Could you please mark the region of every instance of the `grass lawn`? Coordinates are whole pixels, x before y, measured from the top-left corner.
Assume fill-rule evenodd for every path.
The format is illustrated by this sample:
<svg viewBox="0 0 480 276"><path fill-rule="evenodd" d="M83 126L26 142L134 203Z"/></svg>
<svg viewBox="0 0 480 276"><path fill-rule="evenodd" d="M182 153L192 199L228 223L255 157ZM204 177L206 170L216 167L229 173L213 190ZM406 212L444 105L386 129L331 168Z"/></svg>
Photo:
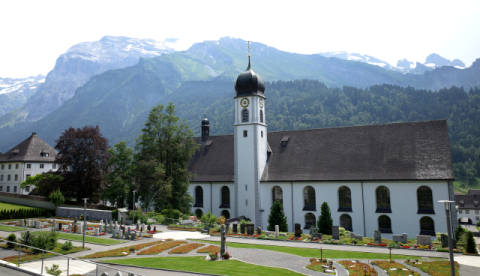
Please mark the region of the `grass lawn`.
<svg viewBox="0 0 480 276"><path fill-rule="evenodd" d="M454 192L458 192L463 195L469 194L468 193L468 189L480 189L480 178L477 177L477 185L473 186L467 185L469 184L464 181L460 181L458 180L453 182L454 188Z"/></svg>
<svg viewBox="0 0 480 276"><path fill-rule="evenodd" d="M8 226L0 225L0 231L16 231L27 230L27 228L23 228L19 227Z"/></svg>
<svg viewBox="0 0 480 276"><path fill-rule="evenodd" d="M300 256L305 257L320 258L321 254L319 249L318 249L287 247L280 246L258 245L237 243L227 242L227 247L240 248L245 248L260 249L269 250L291 254ZM323 258L332 259L367 259L371 260L380 259L389 259L389 253L373 253L355 252L335 250L323 250ZM396 255L392 254L392 259L420 259L419 257L403 255ZM221 243L220 242L197 240L191 240L194 241L201 242L218 245ZM385 249L385 252L388 252L388 249Z"/></svg>
<svg viewBox="0 0 480 276"><path fill-rule="evenodd" d="M236 260L220 261L205 261L205 257L153 257L149 258L135 258L112 260L106 260L105 262L154 268L170 269L211 274L215 274L237 276L249 275L253 274L258 275L280 275L303 275L286 269L261 266L240 262Z"/></svg>
<svg viewBox="0 0 480 276"><path fill-rule="evenodd" d="M8 210L29 209L37 209L33 207L20 205L8 203L0 202L0 210Z"/></svg>
<svg viewBox="0 0 480 276"><path fill-rule="evenodd" d="M93 237L86 235L85 237L85 241L91 243L106 245L110 245L123 243L126 241L120 240L103 238ZM64 239L78 241L83 241L83 235L74 234L60 233L57 232L59 240L60 239Z"/></svg>

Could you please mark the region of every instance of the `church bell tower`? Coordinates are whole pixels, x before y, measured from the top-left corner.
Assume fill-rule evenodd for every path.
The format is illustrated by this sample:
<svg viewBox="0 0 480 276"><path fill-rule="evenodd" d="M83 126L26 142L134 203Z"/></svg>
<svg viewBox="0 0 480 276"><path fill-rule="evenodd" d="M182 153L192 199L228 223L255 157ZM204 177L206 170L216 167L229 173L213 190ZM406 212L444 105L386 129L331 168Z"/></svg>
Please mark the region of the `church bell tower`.
<svg viewBox="0 0 480 276"><path fill-rule="evenodd" d="M236 78L235 89L236 93L235 98L234 150L235 166L235 216L244 216L251 219L254 224L263 228L262 221L262 208L260 190L260 179L267 162L267 128L265 114L265 84L262 78L253 71L250 60L250 53L248 56L248 68Z"/></svg>

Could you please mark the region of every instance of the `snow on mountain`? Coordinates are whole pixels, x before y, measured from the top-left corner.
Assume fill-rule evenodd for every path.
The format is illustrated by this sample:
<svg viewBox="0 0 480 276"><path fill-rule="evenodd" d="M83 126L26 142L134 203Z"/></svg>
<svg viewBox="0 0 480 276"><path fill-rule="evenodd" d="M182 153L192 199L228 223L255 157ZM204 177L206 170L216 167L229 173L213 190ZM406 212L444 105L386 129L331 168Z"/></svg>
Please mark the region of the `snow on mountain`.
<svg viewBox="0 0 480 276"><path fill-rule="evenodd" d="M395 70L395 67L391 66L389 63L368 55L366 55L355 53L350 53L343 51L337 51L335 52L331 52L317 53L320 55L330 58L332 57L337 58L348 60L361 62L366 63L373 65L379 66L383 68L391 70Z"/></svg>
<svg viewBox="0 0 480 276"><path fill-rule="evenodd" d="M32 76L27 78L0 78L0 94L5 94L14 92L19 93L20 93L26 90L36 89L36 87L40 81L44 82L45 78L46 77L42 75L38 75L37 77Z"/></svg>

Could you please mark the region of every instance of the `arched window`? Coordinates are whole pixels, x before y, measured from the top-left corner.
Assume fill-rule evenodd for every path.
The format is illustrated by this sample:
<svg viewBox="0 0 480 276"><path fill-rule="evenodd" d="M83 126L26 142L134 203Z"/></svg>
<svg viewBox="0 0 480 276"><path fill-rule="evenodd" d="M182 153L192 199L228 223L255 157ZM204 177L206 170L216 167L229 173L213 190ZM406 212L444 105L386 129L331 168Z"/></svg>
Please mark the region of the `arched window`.
<svg viewBox="0 0 480 276"><path fill-rule="evenodd" d="M314 214L310 213L306 213L305 216L305 225L304 229L311 229L309 228L313 225L315 226L316 219Z"/></svg>
<svg viewBox="0 0 480 276"><path fill-rule="evenodd" d="M247 109L243 109L242 112L242 122L249 122L249 113Z"/></svg>
<svg viewBox="0 0 480 276"><path fill-rule="evenodd" d="M376 212L379 213L391 213L390 197L390 193L388 188L384 186L379 186L376 190L376 201L377 207Z"/></svg>
<svg viewBox="0 0 480 276"><path fill-rule="evenodd" d="M378 223L379 231L382 233L392 233L391 221L390 218L386 215L380 215L378 219Z"/></svg>
<svg viewBox="0 0 480 276"><path fill-rule="evenodd" d="M272 188L272 206L275 201L280 201L280 204L284 205L283 204L283 192L281 188L282 187L276 186Z"/></svg>
<svg viewBox="0 0 480 276"><path fill-rule="evenodd" d="M342 214L340 217L340 226L344 228L349 231L353 231L352 222L351 216L347 214Z"/></svg>
<svg viewBox="0 0 480 276"><path fill-rule="evenodd" d="M222 216L226 217L225 218L225 219L229 219L230 217L229 211L227 210L222 210L221 215Z"/></svg>
<svg viewBox="0 0 480 276"><path fill-rule="evenodd" d="M339 206L338 211L342 211L343 212L348 211L352 212L351 190L346 186L341 186L338 191L339 201Z"/></svg>
<svg viewBox="0 0 480 276"><path fill-rule="evenodd" d="M223 186L221 190L221 203L220 208L230 208L230 190L227 186Z"/></svg>
<svg viewBox="0 0 480 276"><path fill-rule="evenodd" d="M203 214L202 210L201 209L197 209L195 210L195 214L197 218L197 219L201 219L201 218Z"/></svg>
<svg viewBox="0 0 480 276"><path fill-rule="evenodd" d="M194 207L203 207L203 188L201 186L197 186L195 189L195 202Z"/></svg>
<svg viewBox="0 0 480 276"><path fill-rule="evenodd" d="M303 210L311 210L316 211L316 201L315 192L314 188L310 186L306 186L304 189L304 206Z"/></svg>
<svg viewBox="0 0 480 276"><path fill-rule="evenodd" d="M260 110L260 123L263 123L264 119L263 121L263 110Z"/></svg>
<svg viewBox="0 0 480 276"><path fill-rule="evenodd" d="M417 214L435 214L433 207L433 200L432 191L429 187L425 186L422 186L417 189L417 194L418 210Z"/></svg>
<svg viewBox="0 0 480 276"><path fill-rule="evenodd" d="M420 235L429 235L434 236L436 235L435 231L434 222L432 218L427 216L420 218Z"/></svg>

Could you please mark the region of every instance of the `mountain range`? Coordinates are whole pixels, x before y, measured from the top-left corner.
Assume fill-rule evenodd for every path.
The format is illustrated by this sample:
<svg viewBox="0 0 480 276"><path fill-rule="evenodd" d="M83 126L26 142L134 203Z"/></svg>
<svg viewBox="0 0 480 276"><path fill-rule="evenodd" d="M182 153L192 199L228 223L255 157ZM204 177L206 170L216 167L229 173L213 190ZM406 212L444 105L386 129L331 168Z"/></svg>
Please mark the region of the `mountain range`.
<svg viewBox="0 0 480 276"><path fill-rule="evenodd" d="M45 76L41 75L36 76L32 76L27 78L0 78L0 116L12 111L22 106L26 103L27 99L36 93L38 86L45 81Z"/></svg>
<svg viewBox="0 0 480 276"><path fill-rule="evenodd" d="M7 151L35 131L50 145L55 145L54 140L59 137L62 131L71 126L99 125L103 134L113 143L126 139L131 146L139 132L151 107L159 103L166 104L171 101L176 105L179 115L188 115L187 122L191 123L194 130L198 133L196 122L206 109L216 119L218 134L225 134L231 124L228 119L233 113L233 105L227 100L234 96L233 83L238 74L244 71L248 64L246 41L229 37L194 44L187 51L176 51L167 42L159 43L149 40L139 40L122 37L105 37L97 42L90 42L77 45L58 58L55 68L48 74L45 82L23 107L0 117L0 150ZM412 86L418 89L437 90L455 85L467 88L480 86L480 60L475 61L470 67L463 69L447 66L432 69L421 74L404 73L364 62L317 54L307 55L284 52L260 43L251 43L251 61L253 69L267 81L310 79L319 81L327 87L367 87L380 84L390 84L404 87ZM369 62L376 63L382 62L368 55ZM289 109L288 105L280 108Z"/></svg>

